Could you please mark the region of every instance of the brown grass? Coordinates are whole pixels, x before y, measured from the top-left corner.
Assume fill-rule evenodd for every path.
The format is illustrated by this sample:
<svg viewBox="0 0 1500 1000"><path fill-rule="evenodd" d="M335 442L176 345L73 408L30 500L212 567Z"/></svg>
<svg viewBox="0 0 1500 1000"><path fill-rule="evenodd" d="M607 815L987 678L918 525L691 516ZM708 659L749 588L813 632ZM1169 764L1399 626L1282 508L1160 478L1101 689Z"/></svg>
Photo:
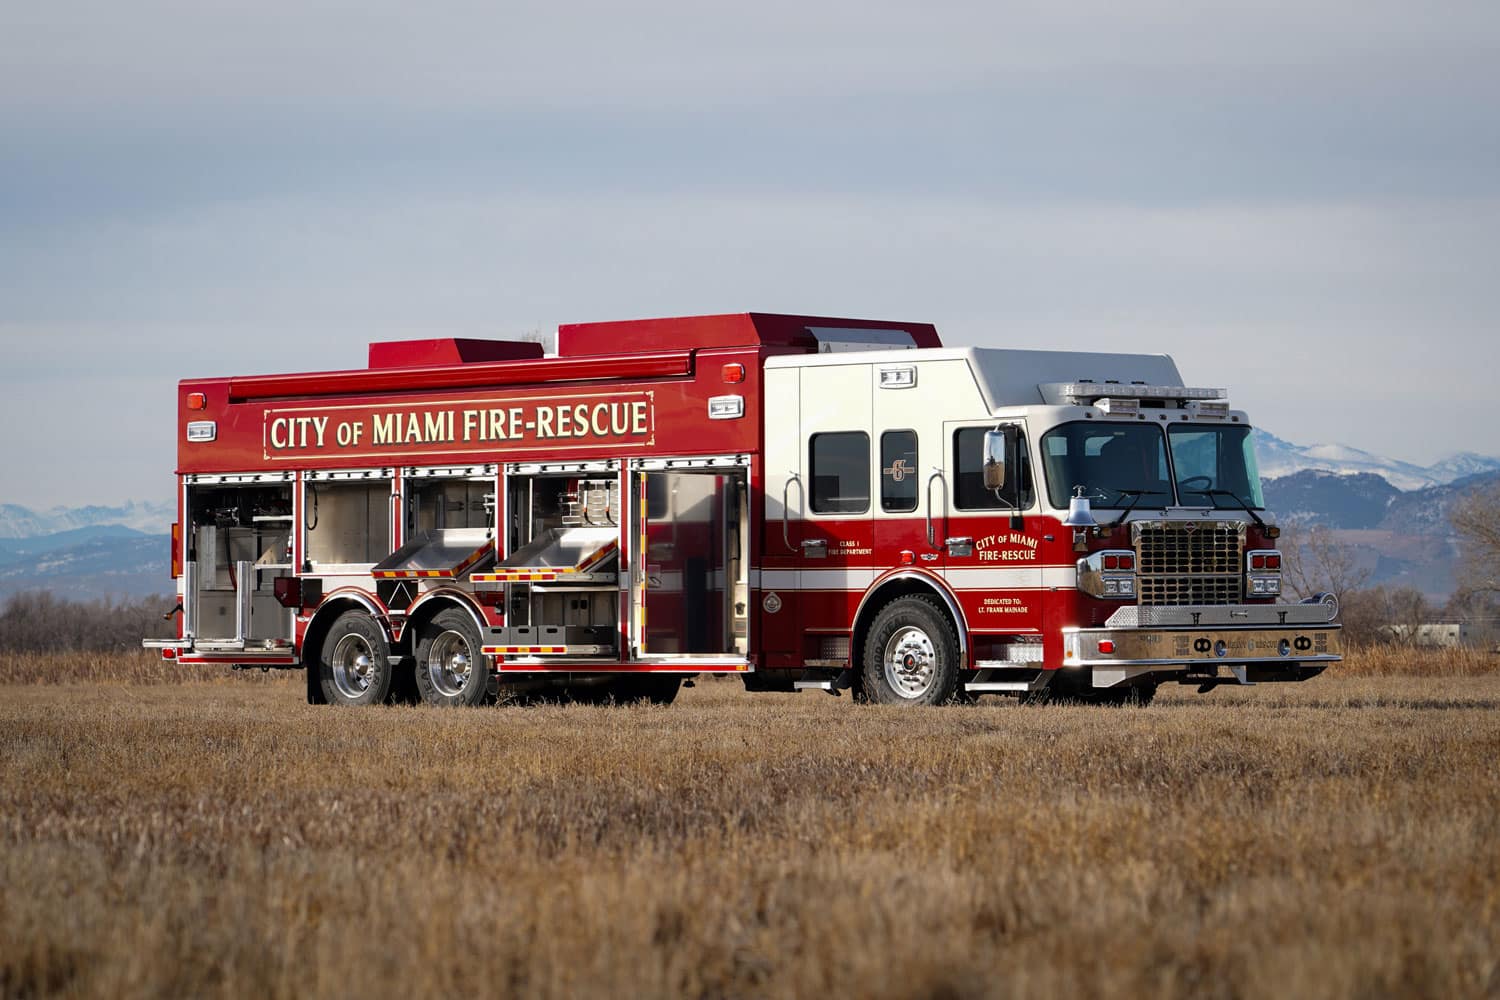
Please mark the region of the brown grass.
<svg viewBox="0 0 1500 1000"><path fill-rule="evenodd" d="M748 696L731 683L701 683L670 708L504 707L451 712L401 707L346 712L301 705L299 682L158 684L15 684L0 689L0 993L7 995L396 996L486 992L537 995L1063 996L1492 995L1500 991L1500 676L1340 676L1201 695L1171 687L1147 710L985 704L923 711L884 710L818 694Z"/></svg>

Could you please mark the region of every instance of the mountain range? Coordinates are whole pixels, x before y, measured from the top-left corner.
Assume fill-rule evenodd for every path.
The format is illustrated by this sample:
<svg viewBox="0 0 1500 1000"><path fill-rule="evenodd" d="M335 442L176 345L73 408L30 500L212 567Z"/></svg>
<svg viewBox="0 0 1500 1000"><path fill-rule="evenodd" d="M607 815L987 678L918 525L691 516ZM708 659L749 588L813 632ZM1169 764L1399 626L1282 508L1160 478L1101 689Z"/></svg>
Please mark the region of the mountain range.
<svg viewBox="0 0 1500 1000"><path fill-rule="evenodd" d="M23 506L0 503L0 541L8 539L26 539L100 526L125 527L140 533L159 533L176 518L176 506L170 502L143 502L129 501L119 506L54 507L45 511L36 511Z"/></svg>
<svg viewBox="0 0 1500 1000"><path fill-rule="evenodd" d="M1257 429L1255 441L1267 505L1277 521L1294 529L1326 528L1351 549L1369 573L1368 583L1414 587L1439 600L1453 590L1458 550L1446 513L1454 500L1468 489L1500 482L1500 459L1472 453L1455 454L1426 468L1341 445L1297 445ZM134 501L115 506L54 507L43 512L12 504L0 504L0 598L23 589L48 589L61 596L81 599L165 595L173 590L168 568L168 528L177 513L171 502Z"/></svg>
<svg viewBox="0 0 1500 1000"><path fill-rule="evenodd" d="M1263 479L1276 479L1307 470L1319 470L1340 475L1371 474L1381 477L1397 490L1408 491L1447 484L1467 477L1500 471L1500 459L1471 452L1455 453L1427 467L1384 457L1345 445L1334 444L1296 445L1257 428L1253 433L1259 468Z"/></svg>

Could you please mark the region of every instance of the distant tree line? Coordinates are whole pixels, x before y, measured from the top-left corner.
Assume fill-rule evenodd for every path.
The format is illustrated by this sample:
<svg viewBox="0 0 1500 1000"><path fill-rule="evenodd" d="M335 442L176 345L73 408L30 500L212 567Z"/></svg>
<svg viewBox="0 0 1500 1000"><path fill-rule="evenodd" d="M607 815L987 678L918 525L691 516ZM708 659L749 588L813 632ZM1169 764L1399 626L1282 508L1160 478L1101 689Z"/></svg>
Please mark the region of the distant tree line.
<svg viewBox="0 0 1500 1000"><path fill-rule="evenodd" d="M58 597L47 591L26 591L11 595L0 612L0 652L33 652L66 651L112 652L139 649L142 637L163 637L175 634L175 623L162 617L172 606L172 599L160 596L117 601L109 599L78 601Z"/></svg>
<svg viewBox="0 0 1500 1000"><path fill-rule="evenodd" d="M1286 526L1280 546L1284 556L1284 583L1288 600L1320 592L1334 593L1340 600L1346 636L1354 642L1399 644L1415 642L1421 625L1438 621L1461 621L1471 623L1470 642L1490 647L1500 640L1500 537L1500 483L1468 491L1449 511L1449 520L1459 540L1462 556L1458 586L1445 605L1434 604L1414 587L1368 586L1371 568L1361 565L1353 548L1337 539L1327 528Z"/></svg>

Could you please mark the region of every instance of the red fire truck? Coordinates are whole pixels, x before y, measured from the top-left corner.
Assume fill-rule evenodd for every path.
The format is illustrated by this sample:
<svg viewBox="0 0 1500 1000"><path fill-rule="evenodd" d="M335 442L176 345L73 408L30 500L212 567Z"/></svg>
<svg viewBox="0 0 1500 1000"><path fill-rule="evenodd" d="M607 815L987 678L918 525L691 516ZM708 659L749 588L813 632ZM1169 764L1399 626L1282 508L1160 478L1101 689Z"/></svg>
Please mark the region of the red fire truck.
<svg viewBox="0 0 1500 1000"><path fill-rule="evenodd" d="M671 701L684 677L732 672L752 691L826 690L886 703L932 704L989 692L1110 702L1147 701L1163 681L1212 686L1307 679L1341 657L1337 602L1329 596L1282 604L1278 528L1266 522L1248 421L1217 389L1186 387L1169 356L944 347L930 324L747 313L561 326L556 357L532 343L449 339L375 343L363 370L183 380L178 396L178 501L171 558L181 606L179 637L147 642L180 663L304 669L312 703L365 704L414 697L435 704L474 704L511 689L587 699Z"/></svg>

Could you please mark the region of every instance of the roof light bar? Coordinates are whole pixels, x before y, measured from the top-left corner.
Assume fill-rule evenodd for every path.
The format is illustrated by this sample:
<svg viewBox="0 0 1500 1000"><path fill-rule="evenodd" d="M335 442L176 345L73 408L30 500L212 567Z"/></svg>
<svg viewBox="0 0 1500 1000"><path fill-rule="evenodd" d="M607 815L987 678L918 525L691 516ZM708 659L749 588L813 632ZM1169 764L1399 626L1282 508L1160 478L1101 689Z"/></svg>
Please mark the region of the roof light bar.
<svg viewBox="0 0 1500 1000"><path fill-rule="evenodd" d="M1202 400L1221 400L1227 398L1227 390L1220 388L1125 384L1119 383L1074 382L1060 384L1059 389L1060 394L1078 403L1107 397L1112 398Z"/></svg>

